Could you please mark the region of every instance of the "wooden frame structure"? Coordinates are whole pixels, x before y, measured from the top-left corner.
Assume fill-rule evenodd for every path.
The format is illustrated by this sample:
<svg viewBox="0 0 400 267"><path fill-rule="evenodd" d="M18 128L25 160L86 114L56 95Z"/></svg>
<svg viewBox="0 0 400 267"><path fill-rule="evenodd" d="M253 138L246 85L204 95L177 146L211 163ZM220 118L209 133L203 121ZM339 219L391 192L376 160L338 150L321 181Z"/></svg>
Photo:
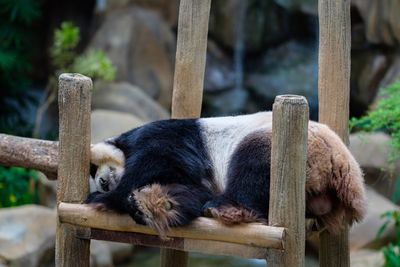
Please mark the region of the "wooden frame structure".
<svg viewBox="0 0 400 267"><path fill-rule="evenodd" d="M273 123L270 206L269 216L270 226L255 224L226 227L211 219L200 218L187 227L174 229L169 232L170 240L160 240L152 229L136 224L127 216L95 211L80 203L87 197L90 156L90 123L91 79L78 74L62 74L59 80L60 142L53 142L16 137L0 134L0 165L19 166L32 168L45 172L50 179L59 178L57 194L58 212L56 247L56 266L89 266L90 239L109 240L162 248L162 266L187 267L188 251L194 251L212 254L241 256L247 258L268 259L268 266L304 266L305 234L305 171L307 143L308 103L303 96L278 96L273 107ZM349 107L350 45L350 0L319 0L320 36L319 59L319 93L320 121L329 125L347 144L348 140L347 126ZM181 0L180 5L172 113L172 118L194 118L200 116L207 41L208 23L211 0ZM324 232L320 236L320 266L349 266L348 232L346 228L338 237Z"/></svg>

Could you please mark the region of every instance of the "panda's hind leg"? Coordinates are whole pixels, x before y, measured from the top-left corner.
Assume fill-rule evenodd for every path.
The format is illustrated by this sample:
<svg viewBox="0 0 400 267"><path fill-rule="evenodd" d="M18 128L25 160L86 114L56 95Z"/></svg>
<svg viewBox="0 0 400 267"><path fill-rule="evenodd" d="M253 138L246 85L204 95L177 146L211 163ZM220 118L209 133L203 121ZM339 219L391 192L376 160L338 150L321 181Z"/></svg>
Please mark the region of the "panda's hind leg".
<svg viewBox="0 0 400 267"><path fill-rule="evenodd" d="M266 222L267 218L269 199L270 155L271 147L270 136L264 131L257 131L245 137L238 146L233 154L227 172L228 182L223 193L205 204L203 208L203 213L207 216L216 218L225 224L232 224L254 222Z"/></svg>

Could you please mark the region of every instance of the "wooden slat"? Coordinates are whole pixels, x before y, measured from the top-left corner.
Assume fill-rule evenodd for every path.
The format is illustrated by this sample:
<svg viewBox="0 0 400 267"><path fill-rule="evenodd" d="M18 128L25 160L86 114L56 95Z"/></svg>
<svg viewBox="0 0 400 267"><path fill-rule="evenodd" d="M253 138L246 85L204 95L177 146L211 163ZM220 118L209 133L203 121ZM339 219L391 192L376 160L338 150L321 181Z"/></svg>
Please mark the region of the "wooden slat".
<svg viewBox="0 0 400 267"><path fill-rule="evenodd" d="M211 0L181 0L180 2L176 60L175 65L174 84L172 104L172 118L195 118L200 117L202 101L206 54L209 14L210 12Z"/></svg>
<svg viewBox="0 0 400 267"><path fill-rule="evenodd" d="M202 101L205 67L209 16L211 4L211 0L180 0L177 40L177 47L175 64L174 81L172 103L172 110L171 114L172 118L200 118ZM183 267L187 266L188 258L188 253L174 250L163 250L161 252L161 267Z"/></svg>
<svg viewBox="0 0 400 267"><path fill-rule="evenodd" d="M87 196L89 192L89 186L88 182L90 159L90 111L92 83L91 79L79 74L62 74L59 79L59 114L60 118L59 137L59 153L58 176L57 203L64 201L75 203L82 202ZM56 266L61 267L71 267L76 266L85 267L89 267L90 247L90 241L76 238L76 227L64 224L58 220L56 235Z"/></svg>
<svg viewBox="0 0 400 267"><path fill-rule="evenodd" d="M188 238L192 239L201 240L219 241L245 245L269 248L283 249L284 228L280 227L273 227L256 223L252 224L245 224L236 226L228 227L213 219L201 217L188 226L180 228L173 228L166 234L170 237ZM95 210L88 205L81 204L59 203L59 218L61 222L85 227L96 228L106 230L128 232L133 232L152 235L158 235L154 230L146 226L137 224L127 215L121 215L110 212L100 212Z"/></svg>
<svg viewBox="0 0 400 267"><path fill-rule="evenodd" d="M274 251L267 257L268 267L281 266L301 267L305 264L304 260L305 250L305 188L306 172L308 119L309 115L308 104L305 98L301 96L285 95L276 97L273 107L272 143L271 160L270 202L269 209L269 224L286 227L285 250L281 252Z"/></svg>
<svg viewBox="0 0 400 267"><path fill-rule="evenodd" d="M234 256L238 257L263 259L266 257L267 249L263 248L217 241L200 240L185 238L173 237L168 240L161 240L158 236L138 233L113 231L98 229L86 229L78 234L78 237L88 239L93 239L127 243L144 246L157 247L190 252L197 252L215 255Z"/></svg>
<svg viewBox="0 0 400 267"><path fill-rule="evenodd" d="M58 142L13 136L4 134L0 134L0 165L21 167L38 170L42 172L50 179L57 179L58 149Z"/></svg>
<svg viewBox="0 0 400 267"><path fill-rule="evenodd" d="M319 78L318 82L319 98L319 121L326 124L339 135L346 144L348 144L348 129L349 107L350 83L351 36L350 7L350 0L319 0L319 27L320 31L319 54ZM320 266L326 267L330 266L335 267L346 267L350 266L348 238L348 228L346 225L345 228L339 235L331 235L326 232L321 233L320 238Z"/></svg>

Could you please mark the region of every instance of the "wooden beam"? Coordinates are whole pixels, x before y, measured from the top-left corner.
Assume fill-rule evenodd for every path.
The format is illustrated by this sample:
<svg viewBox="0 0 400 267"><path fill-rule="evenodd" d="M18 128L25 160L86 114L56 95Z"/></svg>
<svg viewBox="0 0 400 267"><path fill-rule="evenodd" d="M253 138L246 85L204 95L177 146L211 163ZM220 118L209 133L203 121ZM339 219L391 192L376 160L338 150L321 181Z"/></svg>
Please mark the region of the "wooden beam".
<svg viewBox="0 0 400 267"><path fill-rule="evenodd" d="M200 117L201 111L203 90L206 56L208 28L211 0L180 0L177 41L172 104L172 118L196 118ZM174 250L168 250L161 249L161 267L186 267L188 262L188 253Z"/></svg>
<svg viewBox="0 0 400 267"><path fill-rule="evenodd" d="M346 144L348 144L348 127L349 109L351 44L350 0L319 0L319 21L320 37L319 46L319 77L318 81L319 103L319 121L326 124L339 135ZM330 266L339 267L346 267L350 266L349 248L348 239L348 226L346 225L344 230L338 235L331 235L325 231L320 236L320 266L326 267Z"/></svg>
<svg viewBox="0 0 400 267"><path fill-rule="evenodd" d="M166 235L170 237L187 238L198 240L218 241L258 247L281 249L284 247L284 228L280 227L273 227L257 223L239 225L228 227L213 219L200 217L191 224L185 227L177 228L172 228ZM62 223L67 223L84 227L123 232L132 232L151 235L158 235L155 231L147 226L137 224L127 215L121 215L110 212L101 212L94 210L90 205L66 203L61 202L59 205L59 218Z"/></svg>
<svg viewBox="0 0 400 267"><path fill-rule="evenodd" d="M272 251L267 259L268 263L268 267L281 266L301 267L305 264L304 260L305 252L305 190L306 172L308 123L309 111L308 104L305 98L301 96L285 95L276 97L273 107L271 166L270 196L269 215L269 224L286 228L285 246L285 250L280 252Z"/></svg>
<svg viewBox="0 0 400 267"><path fill-rule="evenodd" d="M158 236L138 233L113 231L91 228L78 232L78 237L86 239L93 239L127 243L137 245L164 248L181 251L205 253L215 255L232 256L253 259L264 259L268 249L259 247L215 241L191 239L188 238L172 237L167 240L161 240Z"/></svg>
<svg viewBox="0 0 400 267"><path fill-rule="evenodd" d="M174 84L172 104L172 118L199 118L201 111L206 55L208 27L211 0L181 0L180 2L176 60L175 65Z"/></svg>
<svg viewBox="0 0 400 267"><path fill-rule="evenodd" d="M58 204L64 201L72 203L81 203L87 196L89 192L89 186L88 182L90 161L90 112L92 83L91 79L79 74L62 74L59 78L59 114L60 118L59 135L59 153L58 176L57 201ZM76 227L58 221L56 235L56 267L71 267L76 266L85 267L89 267L90 249L90 241L76 238Z"/></svg>
<svg viewBox="0 0 400 267"><path fill-rule="evenodd" d="M23 168L34 169L43 172L48 178L53 180L57 178L58 150L58 142L49 141L29 138L18 137L4 134L0 134L0 165L6 166L25 167Z"/></svg>

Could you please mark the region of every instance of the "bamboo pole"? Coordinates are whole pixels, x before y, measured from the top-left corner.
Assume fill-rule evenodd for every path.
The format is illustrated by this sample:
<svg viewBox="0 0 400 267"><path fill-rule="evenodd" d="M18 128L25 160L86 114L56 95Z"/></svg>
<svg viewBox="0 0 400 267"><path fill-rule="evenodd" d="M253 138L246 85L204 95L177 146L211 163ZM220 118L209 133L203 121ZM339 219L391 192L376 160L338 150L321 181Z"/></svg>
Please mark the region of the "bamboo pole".
<svg viewBox="0 0 400 267"><path fill-rule="evenodd" d="M200 117L201 111L204 78L207 42L208 28L211 0L180 0L177 41L177 46L175 66L172 107L172 118L195 118ZM167 249L161 249L161 267L183 267L187 266L188 256L186 252Z"/></svg>
<svg viewBox="0 0 400 267"><path fill-rule="evenodd" d="M0 134L0 164L4 166L13 166L34 169L43 172L49 179L53 180L57 179L58 149L58 142L13 136L4 134Z"/></svg>
<svg viewBox="0 0 400 267"><path fill-rule="evenodd" d="M319 0L319 25L320 30L319 61L319 78L318 82L319 102L319 121L326 124L339 135L346 144L348 144L348 126L349 110L351 45L350 0ZM345 225L344 230L338 235L330 235L326 231L320 234L320 266L326 267L330 266L335 267L346 267L350 266L349 248L348 239L348 225Z"/></svg>
<svg viewBox="0 0 400 267"><path fill-rule="evenodd" d="M308 104L305 98L300 96L286 95L276 97L273 107L272 143L271 160L270 202L269 207L269 224L273 226L280 226L286 228L285 242L285 247L284 251L271 251L267 259L268 262L267 267L281 266L300 267L304 266L305 244L305 191L307 148L307 135L309 111Z"/></svg>
<svg viewBox="0 0 400 267"><path fill-rule="evenodd" d="M90 108L92 83L91 79L79 74L62 74L59 78L59 114L60 118L59 135L59 153L58 176L57 202L81 203L89 193L89 187L88 183L90 160ZM70 225L64 224L58 221L56 235L56 266L61 267L72 267L76 266L85 267L89 267L90 245L90 240L84 240L76 237L76 233L77 227Z"/></svg>

